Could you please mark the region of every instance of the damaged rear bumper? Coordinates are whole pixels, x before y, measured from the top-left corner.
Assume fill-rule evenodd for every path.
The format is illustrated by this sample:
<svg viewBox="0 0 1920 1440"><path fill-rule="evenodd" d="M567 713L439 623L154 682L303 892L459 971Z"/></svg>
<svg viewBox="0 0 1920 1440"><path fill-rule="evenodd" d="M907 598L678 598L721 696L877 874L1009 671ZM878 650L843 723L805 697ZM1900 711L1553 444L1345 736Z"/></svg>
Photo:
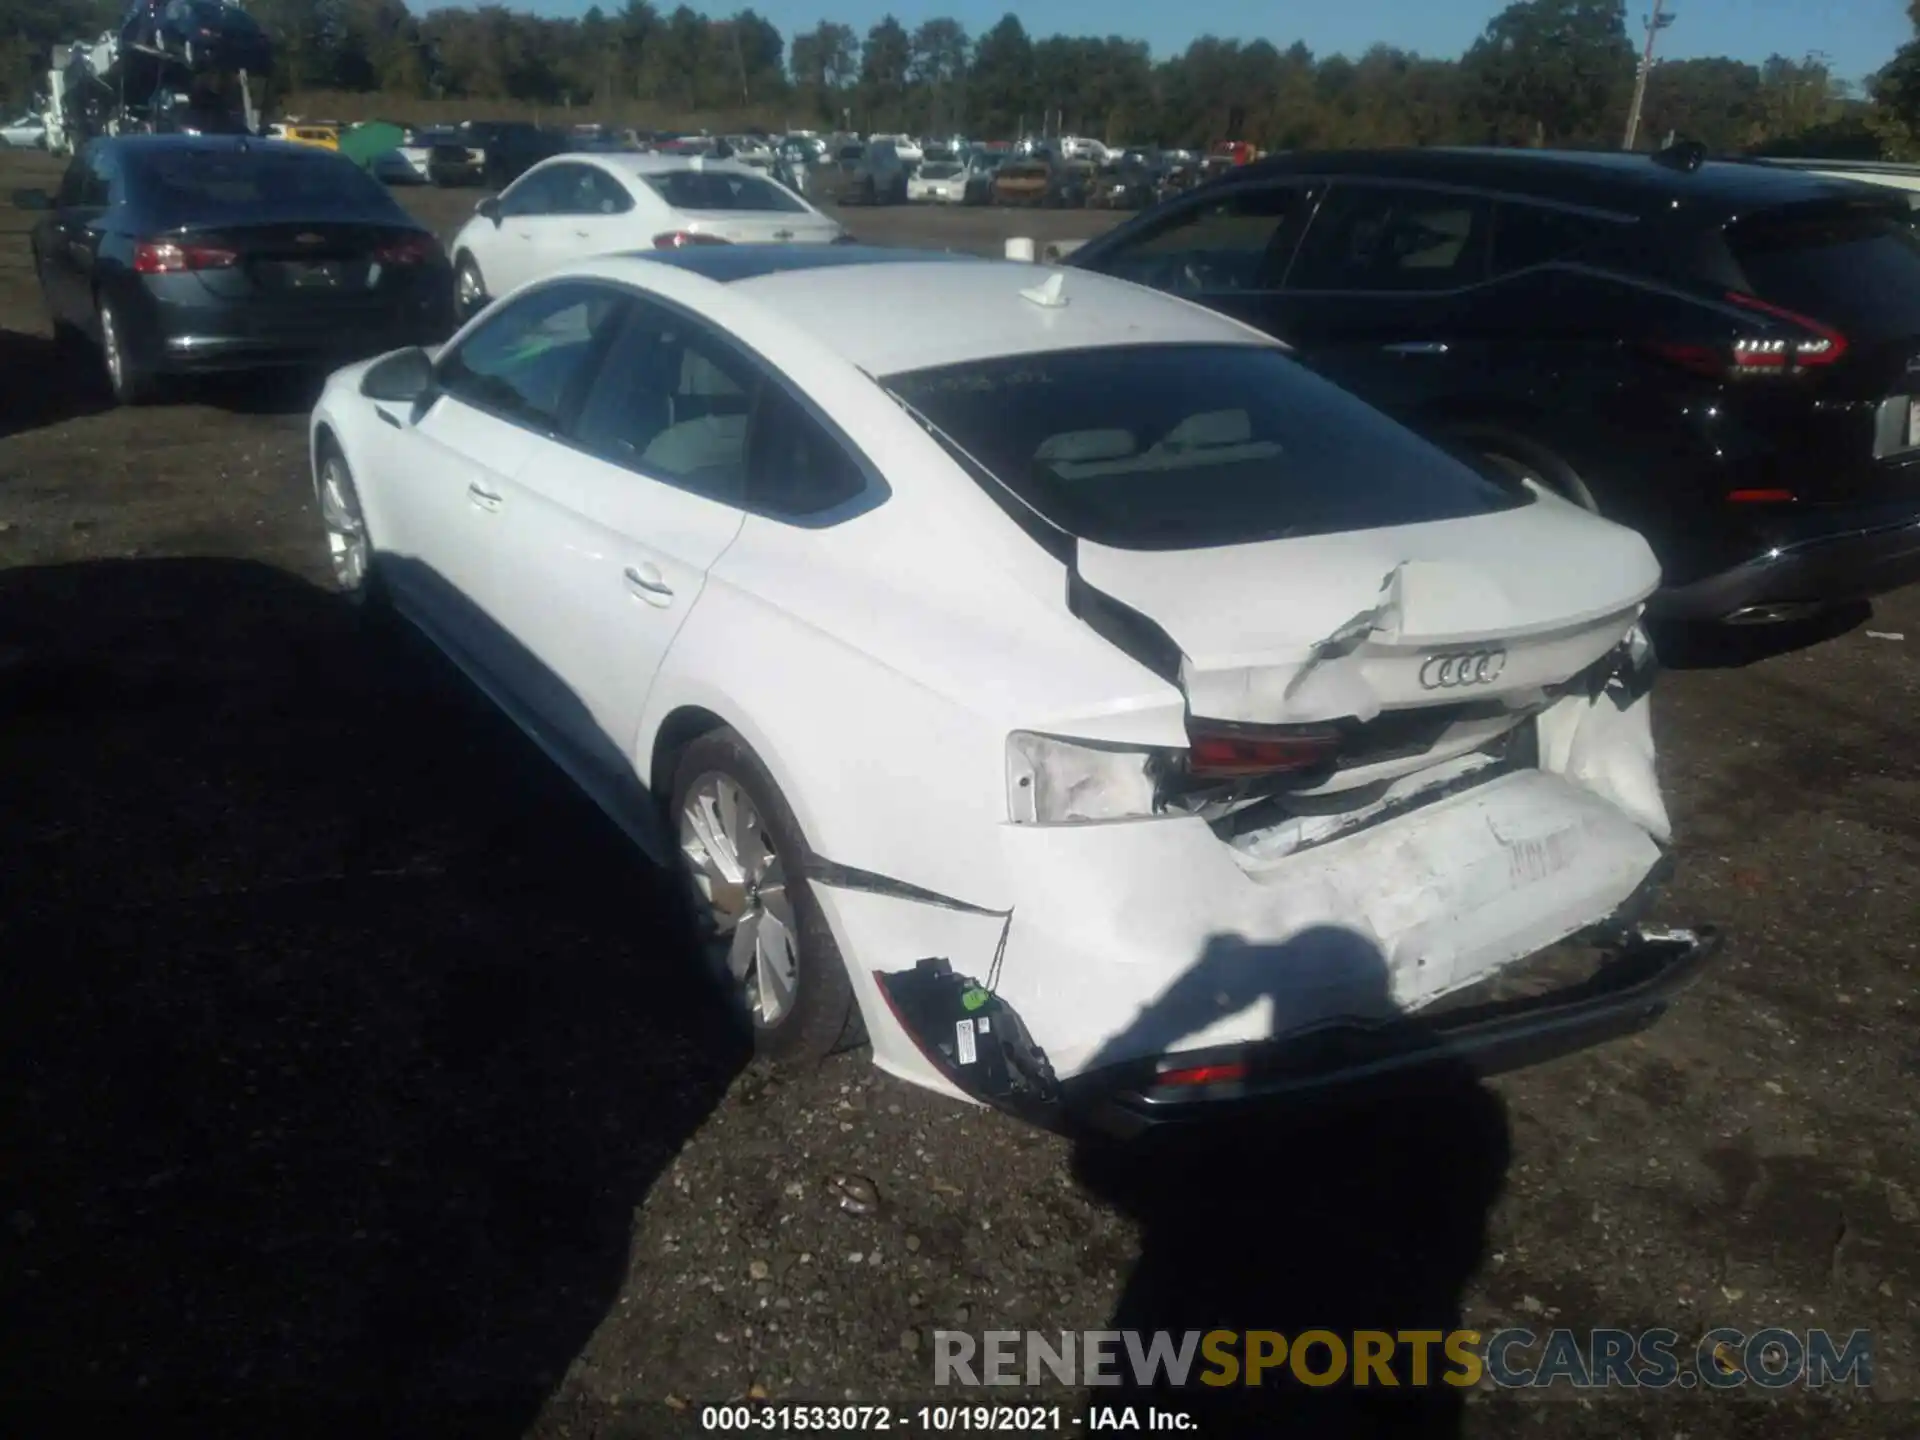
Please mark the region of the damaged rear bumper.
<svg viewBox="0 0 1920 1440"><path fill-rule="evenodd" d="M965 1095L1051 1129L1129 1139L1155 1131L1356 1096L1440 1065L1487 1076L1537 1064L1643 1030L1660 1018L1676 995L1721 947L1721 933L1704 926L1694 930L1639 929L1630 933L1593 974L1576 984L1524 999L1485 1002L1375 1021L1341 1021L1261 1042L1219 1046L1092 1068L1060 1082L1014 1012L940 960L876 977L894 1015L944 1079Z"/></svg>
<svg viewBox="0 0 1920 1440"><path fill-rule="evenodd" d="M1638 1032L1652 1025L1722 944L1717 930L1641 931L1593 975L1577 985L1522 1000L1491 1002L1425 1015L1418 1012L1381 1023L1337 1024L1260 1045L1228 1047L1086 1072L1062 1087L1061 1110L1071 1125L1125 1138L1170 1125L1217 1119L1254 1108L1351 1093L1436 1065L1459 1066L1483 1077L1524 1068Z"/></svg>

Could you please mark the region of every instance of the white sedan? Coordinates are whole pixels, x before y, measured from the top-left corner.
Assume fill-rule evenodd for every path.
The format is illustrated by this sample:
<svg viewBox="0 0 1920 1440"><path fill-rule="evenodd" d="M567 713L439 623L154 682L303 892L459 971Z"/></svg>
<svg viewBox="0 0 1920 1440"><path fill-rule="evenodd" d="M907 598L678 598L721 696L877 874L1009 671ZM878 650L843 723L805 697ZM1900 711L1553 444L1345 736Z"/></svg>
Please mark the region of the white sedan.
<svg viewBox="0 0 1920 1440"><path fill-rule="evenodd" d="M1643 1025L1713 946L1711 930L1650 932L1634 923L1669 838L1648 723L1650 659L1637 622L1659 570L1639 536L1520 483L1466 467L1298 366L1269 338L1197 306L1090 273L855 246L671 248L572 265L490 307L437 352L403 351L333 375L311 419L315 487L341 587L412 619L660 861L686 867L711 923L711 957L770 1055L819 1056L865 1031L877 1065L909 1080L1051 1123L1088 1120L1123 1130L1450 1055L1502 1066ZM1498 1009L1429 1007L1575 935L1605 958L1580 984Z"/></svg>
<svg viewBox="0 0 1920 1440"><path fill-rule="evenodd" d="M964 166L958 161L924 161L907 180L907 194L909 201L957 204L965 203L967 178Z"/></svg>
<svg viewBox="0 0 1920 1440"><path fill-rule="evenodd" d="M721 244L833 243L844 237L842 227L760 170L741 163L692 155L569 153L533 165L500 196L483 199L451 245L457 296L463 318L525 283L583 258L623 251Z"/></svg>

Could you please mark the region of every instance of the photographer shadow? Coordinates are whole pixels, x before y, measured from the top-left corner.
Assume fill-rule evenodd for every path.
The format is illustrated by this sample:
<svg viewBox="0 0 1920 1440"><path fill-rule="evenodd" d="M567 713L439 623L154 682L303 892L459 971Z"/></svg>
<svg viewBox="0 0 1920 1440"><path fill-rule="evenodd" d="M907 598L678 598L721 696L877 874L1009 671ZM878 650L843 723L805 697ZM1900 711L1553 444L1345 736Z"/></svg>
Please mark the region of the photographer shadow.
<svg viewBox="0 0 1920 1440"><path fill-rule="evenodd" d="M1244 1362L1249 1331L1278 1332L1289 1350L1255 1385L1243 1371L1224 1384L1201 1381L1222 1371L1198 1353L1186 1384L1139 1383L1123 1361L1121 1386L1088 1391L1090 1405L1153 1405L1191 1415L1202 1435L1454 1438L1460 1431L1465 1390L1443 1379L1449 1369L1438 1337L1460 1326L1462 1292L1482 1260L1487 1215L1500 1193L1511 1150L1504 1106L1465 1062L1444 1059L1321 1094L1305 1088L1260 1110L1150 1131L1136 1140L1081 1139L1074 1166L1081 1184L1139 1225L1139 1255L1109 1322L1113 1330L1151 1333L1238 1332L1227 1349ZM1192 969L1107 1048L1113 1056L1172 1052L1209 1022L1260 1003L1273 1006L1273 1034L1287 1033L1317 1014L1409 1024L1391 1000L1387 963L1371 939L1343 928L1318 925L1276 945L1217 935ZM1396 1385L1356 1384L1351 1345L1357 1330L1393 1335ZM1308 1331L1332 1332L1346 1361L1331 1383L1311 1383L1337 1367L1326 1343L1310 1344L1294 1370L1298 1338ZM1425 1385L1415 1385L1405 1332L1432 1332Z"/></svg>

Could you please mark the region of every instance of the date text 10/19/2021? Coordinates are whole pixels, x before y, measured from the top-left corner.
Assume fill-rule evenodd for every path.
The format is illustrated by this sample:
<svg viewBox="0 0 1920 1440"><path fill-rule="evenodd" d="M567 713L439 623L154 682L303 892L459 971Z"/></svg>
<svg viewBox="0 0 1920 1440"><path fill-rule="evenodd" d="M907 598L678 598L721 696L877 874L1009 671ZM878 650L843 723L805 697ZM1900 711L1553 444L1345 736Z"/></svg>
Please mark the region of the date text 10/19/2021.
<svg viewBox="0 0 1920 1440"><path fill-rule="evenodd" d="M1058 1406L978 1405L935 1405L897 1408L883 1405L735 1405L703 1406L699 1415L703 1432L819 1433L898 1432L917 1435L971 1432L1061 1434L1068 1420L1083 1419L1088 1431L1142 1431L1176 1433L1197 1430L1197 1422L1184 1411L1153 1406L1096 1406L1082 1413Z"/></svg>

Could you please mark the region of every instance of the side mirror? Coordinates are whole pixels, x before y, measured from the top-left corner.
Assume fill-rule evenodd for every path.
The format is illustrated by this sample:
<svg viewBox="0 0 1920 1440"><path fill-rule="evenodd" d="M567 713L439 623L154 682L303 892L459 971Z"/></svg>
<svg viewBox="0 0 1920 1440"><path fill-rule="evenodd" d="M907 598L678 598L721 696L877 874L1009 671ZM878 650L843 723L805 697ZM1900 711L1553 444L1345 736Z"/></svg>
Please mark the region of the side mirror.
<svg viewBox="0 0 1920 1440"><path fill-rule="evenodd" d="M11 199L14 207L21 210L44 211L54 208L52 198L46 190L38 188L23 188L13 191Z"/></svg>
<svg viewBox="0 0 1920 1440"><path fill-rule="evenodd" d="M417 406L430 399L435 394L436 380L432 360L423 348L413 347L387 356L375 364L363 376L359 391L367 398Z"/></svg>
<svg viewBox="0 0 1920 1440"><path fill-rule="evenodd" d="M496 196L487 196L479 201L476 206L476 213L481 216L490 220L497 225L501 224L502 216L500 198Z"/></svg>

